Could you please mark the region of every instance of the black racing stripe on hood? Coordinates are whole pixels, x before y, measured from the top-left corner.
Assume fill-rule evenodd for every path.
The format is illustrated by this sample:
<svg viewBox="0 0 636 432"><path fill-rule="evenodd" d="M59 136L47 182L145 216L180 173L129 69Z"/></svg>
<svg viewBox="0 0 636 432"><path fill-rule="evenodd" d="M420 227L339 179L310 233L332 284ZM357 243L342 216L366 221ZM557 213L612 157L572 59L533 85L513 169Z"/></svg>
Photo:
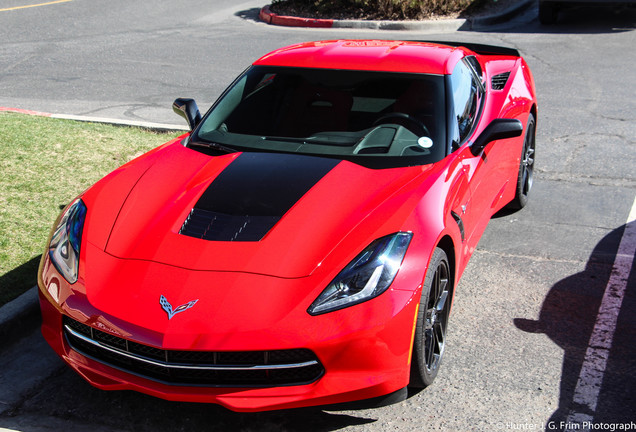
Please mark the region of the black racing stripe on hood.
<svg viewBox="0 0 636 432"><path fill-rule="evenodd" d="M250 153L240 154L226 169L221 172L199 199L180 230L180 234L215 241L257 241L263 238L291 207L321 179L338 164L341 160L302 155L273 153Z"/></svg>

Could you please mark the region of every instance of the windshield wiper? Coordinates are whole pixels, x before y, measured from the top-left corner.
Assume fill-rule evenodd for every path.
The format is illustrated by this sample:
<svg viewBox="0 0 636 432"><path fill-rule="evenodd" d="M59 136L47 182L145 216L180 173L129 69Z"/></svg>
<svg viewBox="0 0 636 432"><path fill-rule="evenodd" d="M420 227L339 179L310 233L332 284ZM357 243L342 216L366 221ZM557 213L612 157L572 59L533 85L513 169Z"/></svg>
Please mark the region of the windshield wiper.
<svg viewBox="0 0 636 432"><path fill-rule="evenodd" d="M356 143L358 141L358 137L332 135L326 136L312 136L303 138L287 137L276 137L264 136L260 138L267 141L274 141L296 143L304 145L311 144L339 146L349 146Z"/></svg>
<svg viewBox="0 0 636 432"><path fill-rule="evenodd" d="M207 141L203 142L196 141L191 141L190 140L189 145L197 147L211 148L217 150L221 151L225 153L234 153L238 151L238 150L215 142L211 142Z"/></svg>
<svg viewBox="0 0 636 432"><path fill-rule="evenodd" d="M308 139L306 138L284 137L278 137L262 136L261 138L262 140L271 141L287 142L292 143L306 144L306 143Z"/></svg>

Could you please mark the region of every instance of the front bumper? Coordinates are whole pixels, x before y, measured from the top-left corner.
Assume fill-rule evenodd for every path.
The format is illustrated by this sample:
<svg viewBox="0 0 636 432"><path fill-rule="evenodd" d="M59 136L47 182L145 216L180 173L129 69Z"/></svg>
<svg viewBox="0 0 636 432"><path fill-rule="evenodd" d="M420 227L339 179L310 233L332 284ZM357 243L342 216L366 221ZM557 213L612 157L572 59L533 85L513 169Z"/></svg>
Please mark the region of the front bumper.
<svg viewBox="0 0 636 432"><path fill-rule="evenodd" d="M290 312L272 303L268 309L275 312L248 320L249 314L239 315L236 321L225 319L210 324L210 315L224 317L222 310L231 309L231 305L249 307L239 293L220 298L202 297L198 306L177 319L167 320L166 313L153 303L153 312L128 317L105 312L99 307L108 304L87 294L85 277L71 287L56 271L45 255L38 284L43 321L42 332L47 341L62 359L92 385L105 390L132 390L173 401L216 403L234 411L255 411L335 404L383 396L407 386L409 378L409 367L416 300L419 290L397 290L391 289L375 299L346 309L318 316L311 316L305 311L314 298L296 299L299 304ZM188 382L171 382L158 376L97 355L78 343L68 331L69 318L80 324L74 331L86 326L97 334L142 345L152 350L188 352L241 353L258 351L269 352L301 350L314 354L319 369L312 372L311 379L265 382L257 380L209 382L202 384L192 377ZM269 276L216 275L215 282L227 286L239 282L259 286L267 293L269 283L283 285L282 289L302 289L298 284L317 283L311 280L269 281ZM145 271L160 280L167 267L154 263L132 263L136 266L150 266ZM202 305L217 302L219 309L206 310ZM170 269L171 273L185 270ZM199 273L196 277L210 277Z"/></svg>

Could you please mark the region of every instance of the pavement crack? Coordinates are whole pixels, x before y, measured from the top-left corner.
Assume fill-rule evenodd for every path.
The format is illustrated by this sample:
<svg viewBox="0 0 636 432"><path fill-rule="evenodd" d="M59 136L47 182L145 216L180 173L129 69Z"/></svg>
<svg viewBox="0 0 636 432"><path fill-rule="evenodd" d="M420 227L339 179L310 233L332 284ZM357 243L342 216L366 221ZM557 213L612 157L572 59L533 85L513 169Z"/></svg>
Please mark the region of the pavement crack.
<svg viewBox="0 0 636 432"><path fill-rule="evenodd" d="M631 179L620 177L599 176L591 175L577 174L570 172L559 172L549 171L539 168L535 168L535 173L539 174L540 180L576 184L586 184L592 186L606 186L630 188L636 188L636 179Z"/></svg>
<svg viewBox="0 0 636 432"><path fill-rule="evenodd" d="M590 113L602 119L615 121L626 122L632 122L635 120L633 119L623 118L619 117L615 117L606 115L596 112L592 112Z"/></svg>
<svg viewBox="0 0 636 432"><path fill-rule="evenodd" d="M36 54L32 54L24 57L23 58L8 65L4 68L2 70L3 73L7 73L9 72L13 69L23 64L28 62L32 59L37 57L37 55Z"/></svg>
<svg viewBox="0 0 636 432"><path fill-rule="evenodd" d="M479 253L482 254L491 255L503 258L525 259L537 262L565 263L570 264L579 264L587 262L587 260L567 259L533 255L520 254L506 253L482 249L476 249L475 254Z"/></svg>

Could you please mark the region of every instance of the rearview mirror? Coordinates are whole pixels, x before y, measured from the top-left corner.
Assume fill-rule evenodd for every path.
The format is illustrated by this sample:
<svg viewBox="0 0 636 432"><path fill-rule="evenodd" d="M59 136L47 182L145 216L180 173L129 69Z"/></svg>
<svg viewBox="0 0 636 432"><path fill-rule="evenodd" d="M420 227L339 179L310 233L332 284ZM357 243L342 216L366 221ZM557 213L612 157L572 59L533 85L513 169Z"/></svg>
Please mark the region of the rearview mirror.
<svg viewBox="0 0 636 432"><path fill-rule="evenodd" d="M474 156L479 155L490 142L497 140L518 137L523 133L523 126L520 120L516 119L494 119L483 131L471 146L471 151Z"/></svg>
<svg viewBox="0 0 636 432"><path fill-rule="evenodd" d="M197 105L194 99L186 98L177 98L173 103L173 111L185 119L186 120L191 131L195 128L201 120L201 115Z"/></svg>

